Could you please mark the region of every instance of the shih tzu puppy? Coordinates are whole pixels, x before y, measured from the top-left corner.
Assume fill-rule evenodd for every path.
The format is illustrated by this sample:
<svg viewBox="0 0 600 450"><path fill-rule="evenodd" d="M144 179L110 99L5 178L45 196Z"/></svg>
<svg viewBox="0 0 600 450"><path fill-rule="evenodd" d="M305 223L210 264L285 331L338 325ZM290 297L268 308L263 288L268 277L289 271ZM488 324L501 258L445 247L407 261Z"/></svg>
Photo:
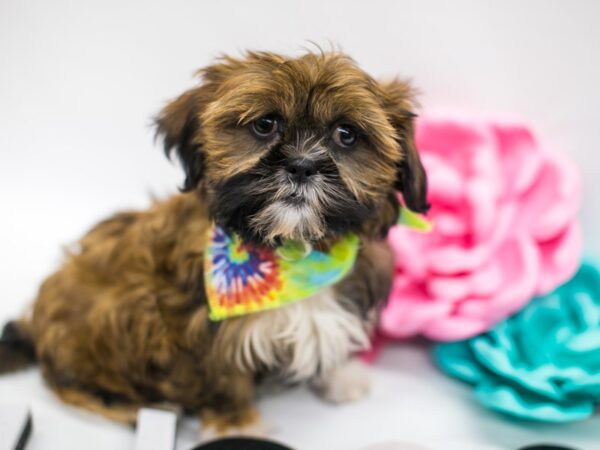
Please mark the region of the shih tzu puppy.
<svg viewBox="0 0 600 450"><path fill-rule="evenodd" d="M358 399L369 388L352 356L367 348L379 304L386 299L391 282L392 258L384 237L399 215L399 192L406 206L416 212L426 212L426 177L413 141L414 113L411 87L400 81L378 83L342 53L319 53L290 58L267 52L249 52L242 58L224 57L200 71L201 83L169 103L156 118L157 135L163 139L166 154L176 153L186 173L182 192L145 210L118 213L93 227L66 256L63 266L43 283L30 315L6 325L0 344L0 371L10 371L37 360L50 387L65 401L118 420L133 421L140 406L162 403L173 404L201 418L204 431L220 434L251 430L260 421L254 405L256 389L268 379L287 383L306 382L327 399L336 402Z"/></svg>

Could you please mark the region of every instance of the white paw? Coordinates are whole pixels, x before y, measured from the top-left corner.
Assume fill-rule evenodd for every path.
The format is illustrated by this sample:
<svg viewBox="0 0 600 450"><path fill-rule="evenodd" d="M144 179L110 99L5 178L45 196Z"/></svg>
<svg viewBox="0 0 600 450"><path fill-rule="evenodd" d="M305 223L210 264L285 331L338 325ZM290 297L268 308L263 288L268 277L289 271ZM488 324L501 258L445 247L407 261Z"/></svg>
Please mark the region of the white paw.
<svg viewBox="0 0 600 450"><path fill-rule="evenodd" d="M236 427L218 428L210 424L204 425L201 428L201 441L206 442L221 438L242 436L247 437L266 438L272 429L262 421L259 420L253 423Z"/></svg>
<svg viewBox="0 0 600 450"><path fill-rule="evenodd" d="M353 359L335 369L320 381L316 386L318 391L324 399L333 403L343 403L356 401L366 396L370 391L370 380L367 366L357 359Z"/></svg>

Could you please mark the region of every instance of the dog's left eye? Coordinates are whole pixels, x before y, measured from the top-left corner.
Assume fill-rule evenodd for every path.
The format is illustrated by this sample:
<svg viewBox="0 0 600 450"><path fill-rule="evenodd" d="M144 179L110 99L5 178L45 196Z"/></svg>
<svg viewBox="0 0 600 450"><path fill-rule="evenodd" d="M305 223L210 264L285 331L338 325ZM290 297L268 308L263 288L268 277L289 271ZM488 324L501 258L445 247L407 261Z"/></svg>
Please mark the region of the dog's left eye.
<svg viewBox="0 0 600 450"><path fill-rule="evenodd" d="M278 131L279 127L279 122L277 118L274 114L268 114L257 119L252 122L250 127L253 134L258 137L264 139L272 136Z"/></svg>
<svg viewBox="0 0 600 450"><path fill-rule="evenodd" d="M342 124L336 127L333 132L332 136L335 143L339 146L345 148L349 148L355 145L358 138L358 134L355 129L352 125Z"/></svg>

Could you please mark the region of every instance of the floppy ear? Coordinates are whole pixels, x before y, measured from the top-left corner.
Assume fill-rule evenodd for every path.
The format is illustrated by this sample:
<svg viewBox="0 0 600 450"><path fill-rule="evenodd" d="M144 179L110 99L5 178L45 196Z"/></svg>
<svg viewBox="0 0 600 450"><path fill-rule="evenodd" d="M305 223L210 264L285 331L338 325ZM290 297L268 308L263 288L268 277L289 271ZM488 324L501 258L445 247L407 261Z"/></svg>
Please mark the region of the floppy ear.
<svg viewBox="0 0 600 450"><path fill-rule="evenodd" d="M397 190L401 192L406 206L416 212L423 213L427 212L430 206L427 200L427 177L416 148L414 132L414 121L416 115L413 111L412 99L413 95L411 87L406 83L395 80L381 86L384 93L384 103L389 119L396 130L397 138L403 153L402 159L398 164L398 170L395 186Z"/></svg>
<svg viewBox="0 0 600 450"><path fill-rule="evenodd" d="M204 163L204 156L201 149L201 143L198 136L200 128L200 116L201 110L206 103L206 95L203 95L203 88L201 87L186 92L165 106L158 116L155 121L157 127L156 136L162 136L165 154L169 157L174 149L185 171L185 179L181 190L185 192L194 189L198 184L202 176Z"/></svg>
<svg viewBox="0 0 600 450"><path fill-rule="evenodd" d="M402 194L406 206L413 211L420 213L425 213L429 210L430 205L427 201L427 176L418 154L414 137L414 114L409 120L410 124L405 125L404 129L400 137L400 141L404 155L403 160L399 163L396 187Z"/></svg>

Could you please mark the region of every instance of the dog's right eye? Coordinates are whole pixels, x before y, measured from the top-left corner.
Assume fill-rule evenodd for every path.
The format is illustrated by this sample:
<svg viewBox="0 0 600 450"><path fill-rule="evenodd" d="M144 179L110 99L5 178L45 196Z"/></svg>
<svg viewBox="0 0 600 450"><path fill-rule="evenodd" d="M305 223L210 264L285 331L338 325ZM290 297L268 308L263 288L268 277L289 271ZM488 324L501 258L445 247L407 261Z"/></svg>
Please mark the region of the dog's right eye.
<svg viewBox="0 0 600 450"><path fill-rule="evenodd" d="M336 127L333 133L333 139L336 144L340 147L345 148L349 148L355 145L358 139L358 135L355 129L352 125L345 124L341 124Z"/></svg>
<svg viewBox="0 0 600 450"><path fill-rule="evenodd" d="M274 114L268 114L257 119L252 122L250 128L253 134L257 137L262 139L271 137L278 131L279 127L279 122L277 118Z"/></svg>

